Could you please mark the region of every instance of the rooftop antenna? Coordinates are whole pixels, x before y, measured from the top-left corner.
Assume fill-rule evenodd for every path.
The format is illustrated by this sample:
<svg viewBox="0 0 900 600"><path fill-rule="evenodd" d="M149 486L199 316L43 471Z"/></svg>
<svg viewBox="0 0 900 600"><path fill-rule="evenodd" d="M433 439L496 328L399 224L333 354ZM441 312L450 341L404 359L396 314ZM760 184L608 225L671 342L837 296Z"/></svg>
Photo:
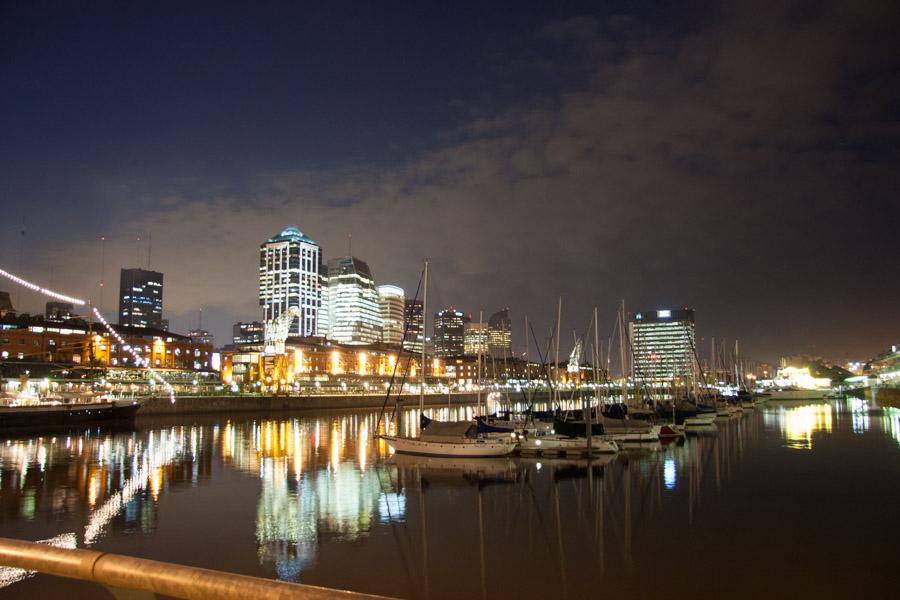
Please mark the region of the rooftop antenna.
<svg viewBox="0 0 900 600"><path fill-rule="evenodd" d="M352 256L352 234L348 234L348 256Z"/></svg>
<svg viewBox="0 0 900 600"><path fill-rule="evenodd" d="M106 237L102 235L100 237L100 277L99 286L100 290L99 309L103 313L103 301L105 282L104 284L105 274L105 245Z"/></svg>
<svg viewBox="0 0 900 600"><path fill-rule="evenodd" d="M23 215L20 232L18 264L18 272L22 275L24 275L23 268L24 246L25 232L25 221ZM17 286L16 305L18 311L22 312L21 301L21 294L22 286Z"/></svg>

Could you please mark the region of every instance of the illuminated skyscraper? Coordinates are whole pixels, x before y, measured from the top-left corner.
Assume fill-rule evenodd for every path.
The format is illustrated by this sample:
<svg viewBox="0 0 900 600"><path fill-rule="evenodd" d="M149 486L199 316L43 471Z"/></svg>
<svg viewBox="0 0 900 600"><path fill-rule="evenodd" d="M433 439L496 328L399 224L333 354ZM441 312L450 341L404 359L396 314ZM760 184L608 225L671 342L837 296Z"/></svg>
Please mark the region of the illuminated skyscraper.
<svg viewBox="0 0 900 600"><path fill-rule="evenodd" d="M633 315L630 324L630 335L634 356L634 375L638 380L655 381L670 380L674 377L684 377L692 374L694 365L695 331L694 312L691 308L677 310L662 310L638 312Z"/></svg>
<svg viewBox="0 0 900 600"><path fill-rule="evenodd" d="M382 333L382 341L387 344L399 345L403 342L404 326L404 290L396 286L390 285L382 285L377 287L379 298L380 314L383 328Z"/></svg>
<svg viewBox="0 0 900 600"><path fill-rule="evenodd" d="M496 358L507 358L511 356L511 324L508 308L504 308L491 316L488 322L488 343L490 355Z"/></svg>
<svg viewBox="0 0 900 600"><path fill-rule="evenodd" d="M404 303L404 315L406 334L403 344L403 349L417 354L422 352L422 348L425 341L423 322L423 305L421 300L406 299Z"/></svg>
<svg viewBox="0 0 900 600"><path fill-rule="evenodd" d="M435 355L440 357L451 356L458 356L464 354L465 326L465 315L451 307L438 312L434 316L434 341Z"/></svg>
<svg viewBox="0 0 900 600"><path fill-rule="evenodd" d="M466 355L473 356L480 354L484 355L488 353L489 348L488 339L488 324L468 321L464 325L464 352Z"/></svg>
<svg viewBox="0 0 900 600"><path fill-rule="evenodd" d="M120 274L119 308L118 319L119 325L135 327L147 327L159 329L163 328L162 318L163 302L163 274L159 272L136 268L132 269L121 269Z"/></svg>
<svg viewBox="0 0 900 600"><path fill-rule="evenodd" d="M381 341L382 335L382 324L378 293L370 270L367 264L359 259L351 256L346 256L328 261L328 305L330 324L328 337L340 343L353 344L369 344Z"/></svg>
<svg viewBox="0 0 900 600"><path fill-rule="evenodd" d="M271 323L291 306L300 309L300 318L295 318L290 327L289 334L299 336L315 336L318 331L319 312L322 301L321 281L320 277L321 247L294 227L289 227L260 245L259 280L259 303L263 308L265 324Z"/></svg>

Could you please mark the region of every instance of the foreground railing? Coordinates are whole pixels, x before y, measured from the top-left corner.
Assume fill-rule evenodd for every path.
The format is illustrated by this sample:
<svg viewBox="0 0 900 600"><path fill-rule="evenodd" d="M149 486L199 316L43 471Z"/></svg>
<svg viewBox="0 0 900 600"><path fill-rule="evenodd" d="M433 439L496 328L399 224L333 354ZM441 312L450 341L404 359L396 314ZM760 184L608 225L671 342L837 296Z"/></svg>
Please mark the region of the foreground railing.
<svg viewBox="0 0 900 600"><path fill-rule="evenodd" d="M109 587L137 590L192 600L223 599L242 599L355 600L376 599L385 597L266 579L82 549L70 549L0 537L0 565L15 567L47 574L93 582Z"/></svg>

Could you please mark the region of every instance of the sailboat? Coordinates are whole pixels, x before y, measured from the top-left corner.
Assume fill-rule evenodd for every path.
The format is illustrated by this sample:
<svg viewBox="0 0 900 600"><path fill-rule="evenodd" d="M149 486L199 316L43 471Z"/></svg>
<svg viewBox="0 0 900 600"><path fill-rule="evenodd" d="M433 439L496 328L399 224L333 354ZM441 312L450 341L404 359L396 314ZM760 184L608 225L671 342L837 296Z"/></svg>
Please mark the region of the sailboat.
<svg viewBox="0 0 900 600"><path fill-rule="evenodd" d="M420 370L420 401L419 405L420 423L420 433L418 437L410 437L398 435L385 435L381 436L396 453L443 457L459 457L474 458L507 456L516 449L516 441L513 436L493 438L486 437L478 433L476 423L472 421L456 422L443 422L431 420L424 416L424 399L426 364L426 351L423 339ZM423 334L427 329L427 300L428 260L424 264L423 321Z"/></svg>

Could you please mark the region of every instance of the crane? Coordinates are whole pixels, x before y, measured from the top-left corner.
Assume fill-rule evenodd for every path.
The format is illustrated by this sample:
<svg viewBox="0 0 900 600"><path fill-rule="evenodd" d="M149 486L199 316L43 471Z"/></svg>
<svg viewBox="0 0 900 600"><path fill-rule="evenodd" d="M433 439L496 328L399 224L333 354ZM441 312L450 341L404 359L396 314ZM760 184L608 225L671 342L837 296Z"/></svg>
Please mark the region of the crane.
<svg viewBox="0 0 900 600"><path fill-rule="evenodd" d="M289 307L273 320L265 322L264 341L264 353L267 355L280 355L285 353L285 341L288 336L291 324L295 318L301 317L301 312L299 307Z"/></svg>

